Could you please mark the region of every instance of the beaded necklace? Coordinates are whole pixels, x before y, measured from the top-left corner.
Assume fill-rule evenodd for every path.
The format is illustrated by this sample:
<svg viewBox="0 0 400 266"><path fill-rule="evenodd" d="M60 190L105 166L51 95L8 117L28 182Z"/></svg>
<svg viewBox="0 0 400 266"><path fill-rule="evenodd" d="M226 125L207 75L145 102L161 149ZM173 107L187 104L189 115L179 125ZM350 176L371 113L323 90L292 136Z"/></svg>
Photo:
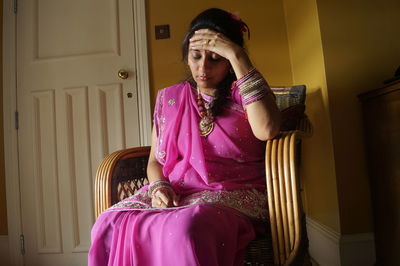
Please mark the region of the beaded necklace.
<svg viewBox="0 0 400 266"><path fill-rule="evenodd" d="M199 125L200 135L203 136L208 136L212 131L214 127L214 119L211 112L210 107L209 105L208 108L207 108L201 95L200 89L198 87L197 90L197 104L200 112L201 118Z"/></svg>

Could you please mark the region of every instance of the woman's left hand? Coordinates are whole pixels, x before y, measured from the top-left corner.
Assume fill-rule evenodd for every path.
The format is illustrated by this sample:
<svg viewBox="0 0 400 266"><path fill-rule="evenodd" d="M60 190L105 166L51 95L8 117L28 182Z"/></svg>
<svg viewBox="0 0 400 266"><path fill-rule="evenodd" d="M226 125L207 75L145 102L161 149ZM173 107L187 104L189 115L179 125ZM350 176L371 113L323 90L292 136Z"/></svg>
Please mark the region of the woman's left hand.
<svg viewBox="0 0 400 266"><path fill-rule="evenodd" d="M196 31L190 40L189 49L200 50L207 50L216 53L221 56L229 60L236 54L241 53L245 53L242 48L222 34L216 32L209 29L201 29Z"/></svg>
<svg viewBox="0 0 400 266"><path fill-rule="evenodd" d="M189 49L196 50L207 50L211 52L215 53L227 59L230 63L238 79L250 71L253 67L251 62L245 50L240 46L232 41L224 35L216 32L209 29L201 29L196 31L192 38L190 40Z"/></svg>

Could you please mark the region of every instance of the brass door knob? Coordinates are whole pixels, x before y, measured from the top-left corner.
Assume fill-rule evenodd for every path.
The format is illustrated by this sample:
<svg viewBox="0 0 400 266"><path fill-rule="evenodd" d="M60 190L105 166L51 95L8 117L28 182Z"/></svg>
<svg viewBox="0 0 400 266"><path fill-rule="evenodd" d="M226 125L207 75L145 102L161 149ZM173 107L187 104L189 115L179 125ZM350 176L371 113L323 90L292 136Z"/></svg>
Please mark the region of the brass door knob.
<svg viewBox="0 0 400 266"><path fill-rule="evenodd" d="M129 75L128 71L124 70L125 69L120 69L118 72L118 77L122 79L127 79Z"/></svg>

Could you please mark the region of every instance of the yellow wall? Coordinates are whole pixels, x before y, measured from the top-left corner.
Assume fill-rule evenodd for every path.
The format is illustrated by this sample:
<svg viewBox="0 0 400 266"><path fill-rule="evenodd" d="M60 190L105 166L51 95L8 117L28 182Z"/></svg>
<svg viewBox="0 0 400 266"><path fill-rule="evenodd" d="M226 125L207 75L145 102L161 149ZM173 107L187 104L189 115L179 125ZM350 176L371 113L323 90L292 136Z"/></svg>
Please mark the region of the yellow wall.
<svg viewBox="0 0 400 266"><path fill-rule="evenodd" d="M247 23L251 31L251 39L246 43L248 50L253 62L266 77L271 85L287 85L292 84L292 77L284 17L283 14L283 7L280 1L270 0L252 0L250 6L246 1L232 0L222 0L218 1L210 0L205 0L196 2L184 0L149 0L147 3L147 17L150 73L150 80L153 105L157 90L174 84L186 78L188 73L187 67L181 60L181 44L189 26L190 21L199 13L208 8L217 7L234 12L239 12L239 16ZM155 40L154 29L154 25L170 24L171 39Z"/></svg>
<svg viewBox="0 0 400 266"><path fill-rule="evenodd" d="M294 83L304 83L308 85L307 112L316 129L313 138L304 142L302 173L306 195L307 211L309 216L343 234L353 234L373 231L370 193L363 141L361 106L357 98L358 94L382 86L382 81L392 76L400 61L400 30L397 26L397 18L400 11L400 1L388 0L377 2L354 1L346 2L314 0L301 1L285 0L284 3L293 76Z"/></svg>
<svg viewBox="0 0 400 266"><path fill-rule="evenodd" d="M7 224L6 201L5 186L4 153L4 143L2 140L4 139L3 126L3 114L0 117L0 174L0 235L7 235ZM2 64L3 66L2 52L0 52L0 109L2 114L3 106L3 91ZM0 51L2 51L2 47L3 41L2 36L3 36L2 32L3 26L3 0L0 0Z"/></svg>
<svg viewBox="0 0 400 266"><path fill-rule="evenodd" d="M329 110L329 101L325 73L324 56L322 46L317 10L315 0L306 0L302 1L292 0L285 0L284 3L291 62L294 84L307 84L306 112L312 122L314 129L314 133L311 139L306 139L303 143L301 173L304 191L305 207L308 216L321 223L334 229L335 231L340 232L340 222L336 180L335 167Z"/></svg>
<svg viewBox="0 0 400 266"><path fill-rule="evenodd" d="M357 94L382 86L382 81L393 76L396 69L400 63L400 28L398 24L398 17L400 13L400 2L396 0L372 1L363 1L359 0L349 1L317 0L324 54L331 120L334 149L336 175L340 212L341 234L358 233L372 231L372 219L370 195L363 140L361 105L357 98Z"/></svg>

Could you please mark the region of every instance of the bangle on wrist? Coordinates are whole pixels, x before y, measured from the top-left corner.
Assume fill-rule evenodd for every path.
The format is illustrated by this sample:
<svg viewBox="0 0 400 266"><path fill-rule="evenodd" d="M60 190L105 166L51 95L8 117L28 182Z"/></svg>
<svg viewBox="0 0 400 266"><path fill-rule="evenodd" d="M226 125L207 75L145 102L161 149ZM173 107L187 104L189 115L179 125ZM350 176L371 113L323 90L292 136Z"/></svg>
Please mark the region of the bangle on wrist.
<svg viewBox="0 0 400 266"><path fill-rule="evenodd" d="M167 187L171 189L173 189L172 188L171 184L167 181L163 180L159 180L151 182L148 188L148 192L147 192L150 197L153 197L157 190L158 190L163 187Z"/></svg>
<svg viewBox="0 0 400 266"><path fill-rule="evenodd" d="M257 71L254 67L252 68L242 77L235 81L232 85L232 87L238 87L244 82L252 75L254 71Z"/></svg>
<svg viewBox="0 0 400 266"><path fill-rule="evenodd" d="M253 69L243 77L235 82L239 89L239 93L242 97L242 102L245 107L250 104L257 101L261 100L264 96L271 92L269 88L267 83L263 77L256 69Z"/></svg>

